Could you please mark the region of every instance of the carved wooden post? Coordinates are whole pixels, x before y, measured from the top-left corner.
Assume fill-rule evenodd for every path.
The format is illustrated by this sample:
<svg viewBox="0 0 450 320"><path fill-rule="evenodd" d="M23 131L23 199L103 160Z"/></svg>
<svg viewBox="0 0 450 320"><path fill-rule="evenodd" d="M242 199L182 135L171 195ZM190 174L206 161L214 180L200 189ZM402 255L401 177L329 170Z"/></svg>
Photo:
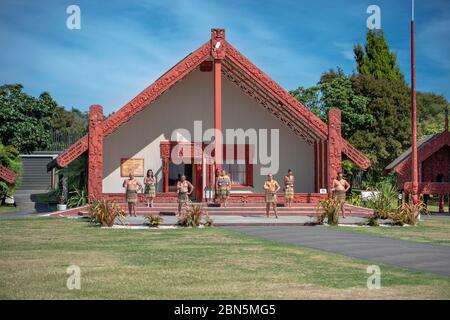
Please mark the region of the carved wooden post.
<svg viewBox="0 0 450 320"><path fill-rule="evenodd" d="M341 135L341 111L338 109L331 109L328 114L328 187L328 192L331 193L332 183L333 179L337 176L337 173L341 171L342 142Z"/></svg>
<svg viewBox="0 0 450 320"><path fill-rule="evenodd" d="M89 114L88 151L88 196L90 200L97 198L101 198L102 192L103 166L103 138L104 136L102 123L103 121L103 108L99 105L92 105L89 110Z"/></svg>
<svg viewBox="0 0 450 320"><path fill-rule="evenodd" d="M222 112L222 96L221 92L222 86L221 78L222 74L221 69L221 63L224 58L226 54L225 47L225 29L211 29L211 55L214 60L214 124L216 132L215 139L215 154L216 168L221 170L223 160L222 159Z"/></svg>
<svg viewBox="0 0 450 320"><path fill-rule="evenodd" d="M163 192L166 193L169 191L169 169L170 149L170 142L161 142L160 145L160 157L162 158L163 174Z"/></svg>
<svg viewBox="0 0 450 320"><path fill-rule="evenodd" d="M323 143L324 142L320 141L318 147L318 189L324 188L323 168L323 160L324 156L323 151ZM321 190L317 190L318 193Z"/></svg>
<svg viewBox="0 0 450 320"><path fill-rule="evenodd" d="M445 196L443 195L439 195L439 213L444 213L445 201Z"/></svg>
<svg viewBox="0 0 450 320"><path fill-rule="evenodd" d="M318 153L318 144L316 140L314 143L314 191L316 194L319 190L319 169L318 158L319 160Z"/></svg>

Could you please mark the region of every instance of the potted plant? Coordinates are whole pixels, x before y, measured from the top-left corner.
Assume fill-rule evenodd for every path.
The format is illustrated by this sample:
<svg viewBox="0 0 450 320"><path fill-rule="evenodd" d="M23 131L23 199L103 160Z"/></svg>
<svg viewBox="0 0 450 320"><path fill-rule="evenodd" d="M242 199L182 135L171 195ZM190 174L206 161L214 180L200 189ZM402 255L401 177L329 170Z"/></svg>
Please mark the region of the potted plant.
<svg viewBox="0 0 450 320"><path fill-rule="evenodd" d="M66 185L65 181L63 181L61 191L59 195L59 199L57 206L57 211L67 210L66 197Z"/></svg>
<svg viewBox="0 0 450 320"><path fill-rule="evenodd" d="M64 194L62 191L59 197L59 201L57 205L57 211L59 211L66 210L67 208L67 204L65 203L65 199Z"/></svg>

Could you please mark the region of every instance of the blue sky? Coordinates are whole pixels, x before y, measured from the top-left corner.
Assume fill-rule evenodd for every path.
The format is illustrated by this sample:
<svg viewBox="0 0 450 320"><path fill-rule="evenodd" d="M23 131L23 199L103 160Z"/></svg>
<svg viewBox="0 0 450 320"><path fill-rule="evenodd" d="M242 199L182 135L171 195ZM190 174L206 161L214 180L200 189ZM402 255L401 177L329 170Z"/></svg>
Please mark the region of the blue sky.
<svg viewBox="0 0 450 320"><path fill-rule="evenodd" d="M355 68L352 50L354 43L364 43L366 30L367 8L372 3L380 6L382 27L392 49L397 55L400 66L406 77L410 78L409 57L410 0L386 1L345 0L335 1L314 0L302 1L224 1L174 1L170 0L124 1L2 0L0 4L0 37L2 45L0 52L0 83L22 83L27 93L35 95L47 90L62 105L87 110L90 104L102 104L107 114L121 107L185 56L210 38L210 30L213 26L226 28L227 40L286 89L315 85L324 71L339 66L350 74ZM417 90L439 92L450 99L450 0L416 0ZM81 30L66 29L66 7L76 3L81 9Z"/></svg>

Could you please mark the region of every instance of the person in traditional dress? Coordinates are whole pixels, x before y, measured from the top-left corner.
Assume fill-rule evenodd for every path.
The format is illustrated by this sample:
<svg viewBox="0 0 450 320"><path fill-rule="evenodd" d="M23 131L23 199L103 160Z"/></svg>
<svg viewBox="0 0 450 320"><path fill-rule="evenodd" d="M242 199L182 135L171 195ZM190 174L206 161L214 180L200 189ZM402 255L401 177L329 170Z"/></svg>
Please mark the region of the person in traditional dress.
<svg viewBox="0 0 450 320"><path fill-rule="evenodd" d="M227 205L227 201L230 195L231 187L231 180L229 176L227 175L225 170L221 170L220 174L216 180L216 186L217 198L220 204L224 203L224 207L228 206Z"/></svg>
<svg viewBox="0 0 450 320"><path fill-rule="evenodd" d="M275 212L275 217L278 218L277 211L277 198L276 193L280 190L280 186L278 182L277 181L273 179L273 175L272 174L268 174L267 179L264 184L263 188L266 192L265 198L266 204L266 214L269 218L270 206L273 206L274 214Z"/></svg>
<svg viewBox="0 0 450 320"><path fill-rule="evenodd" d="M284 177L285 191L285 202L288 208L289 207L290 209L294 196L294 181L295 179L293 173L291 169L289 169L286 176Z"/></svg>
<svg viewBox="0 0 450 320"><path fill-rule="evenodd" d="M156 185L157 181L155 176L152 170L150 169L149 168L143 182L144 182L145 189L144 187L144 193L147 199L147 206L149 207L153 207L153 202L156 195Z"/></svg>
<svg viewBox="0 0 450 320"><path fill-rule="evenodd" d="M189 202L190 201L189 196L193 191L194 189L193 185L187 180L185 175L181 175L180 179L177 183L178 204L178 215L182 214L181 213L182 206Z"/></svg>
<svg viewBox="0 0 450 320"><path fill-rule="evenodd" d="M346 192L350 189L350 185L343 177L343 173L339 172L337 176L333 181L332 186L332 191L335 198L336 199L340 202L341 213L342 213L343 218L345 218L345 212L344 208L346 197Z"/></svg>
<svg viewBox="0 0 450 320"><path fill-rule="evenodd" d="M125 180L124 179L123 186L126 191L126 200L128 204L128 208L129 214L131 217L132 215L136 216L136 211L135 207L138 200L138 192L142 189L142 185L139 181L135 179L134 175L130 171L129 178Z"/></svg>
<svg viewBox="0 0 450 320"><path fill-rule="evenodd" d="M221 171L218 169L216 169L214 173L215 175L215 179L216 183L214 185L214 197L213 202L216 203L219 201L219 192L217 186L218 188L217 182L219 178L221 175Z"/></svg>

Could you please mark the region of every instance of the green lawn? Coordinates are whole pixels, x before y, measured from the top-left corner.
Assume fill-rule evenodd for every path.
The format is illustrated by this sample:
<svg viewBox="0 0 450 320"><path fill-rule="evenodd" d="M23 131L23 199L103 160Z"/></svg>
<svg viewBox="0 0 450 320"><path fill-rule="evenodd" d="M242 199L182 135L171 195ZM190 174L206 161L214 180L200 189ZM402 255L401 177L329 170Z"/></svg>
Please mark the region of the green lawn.
<svg viewBox="0 0 450 320"><path fill-rule="evenodd" d="M450 245L450 219L428 219L424 216L424 221L420 221L416 227L402 227L398 226L392 227L363 227L359 228L342 226L332 228L339 230L351 231L380 236L400 239L421 242L445 245Z"/></svg>
<svg viewBox="0 0 450 320"><path fill-rule="evenodd" d="M17 211L17 208L12 206L0 206L0 214L5 213L13 213Z"/></svg>
<svg viewBox="0 0 450 320"><path fill-rule="evenodd" d="M0 299L7 299L142 299L226 299L338 299L450 299L450 278L381 265L381 290L368 290L366 286L367 278L366 268L373 263L291 245L280 244L243 235L218 228L170 230L137 230L101 229L84 221L59 218L34 218L30 219L0 219ZM81 267L81 290L67 290L66 285L66 268L73 264Z"/></svg>

